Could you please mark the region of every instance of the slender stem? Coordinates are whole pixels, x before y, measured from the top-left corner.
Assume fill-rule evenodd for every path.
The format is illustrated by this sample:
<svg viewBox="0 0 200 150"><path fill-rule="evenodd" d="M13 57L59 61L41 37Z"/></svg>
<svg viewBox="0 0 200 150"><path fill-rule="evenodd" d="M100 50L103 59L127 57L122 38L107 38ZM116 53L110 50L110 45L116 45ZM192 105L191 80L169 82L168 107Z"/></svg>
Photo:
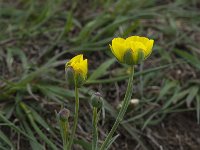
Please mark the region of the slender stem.
<svg viewBox="0 0 200 150"><path fill-rule="evenodd" d="M75 132L77 127L78 119L79 105L79 101L78 88L79 87L75 86L75 108L74 121L72 131L72 133L70 137L68 148L68 150L72 150L71 149L73 143Z"/></svg>
<svg viewBox="0 0 200 150"><path fill-rule="evenodd" d="M98 138L98 130L97 125L98 121L97 108L95 107L93 107L93 118L92 122L93 128L93 133L92 146L92 150L97 150Z"/></svg>
<svg viewBox="0 0 200 150"><path fill-rule="evenodd" d="M65 121L60 120L60 128L62 129L60 129L63 141L63 150L67 150L68 134L68 127L69 129L68 125L68 121L69 120Z"/></svg>
<svg viewBox="0 0 200 150"><path fill-rule="evenodd" d="M144 84L143 75L140 75L140 79L139 77L140 81L140 89L141 99L143 99L144 95L143 91L144 87L143 86ZM143 62L141 62L140 67L140 72L143 72Z"/></svg>
<svg viewBox="0 0 200 150"><path fill-rule="evenodd" d="M132 95L133 79L134 72L134 68L132 68L131 73L129 77L128 85L127 88L125 96L123 102L122 106L119 112L115 122L111 130L103 143L100 149L101 150L105 150L107 147L109 143L112 138L112 137L118 126L122 120L127 109L130 101L130 99Z"/></svg>

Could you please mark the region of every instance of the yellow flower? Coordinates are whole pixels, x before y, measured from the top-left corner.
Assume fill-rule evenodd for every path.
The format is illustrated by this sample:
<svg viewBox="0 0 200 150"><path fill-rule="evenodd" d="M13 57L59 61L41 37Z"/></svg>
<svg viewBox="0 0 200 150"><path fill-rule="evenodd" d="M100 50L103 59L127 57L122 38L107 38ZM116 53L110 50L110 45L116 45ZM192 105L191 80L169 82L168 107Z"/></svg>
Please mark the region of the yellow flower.
<svg viewBox="0 0 200 150"><path fill-rule="evenodd" d="M132 36L125 39L121 38L114 38L112 41L112 45L110 45L112 52L118 60L119 62L124 63L130 65L138 64L139 63L144 60L151 54L154 41L155 40L151 40L145 37L136 36Z"/></svg>
<svg viewBox="0 0 200 150"><path fill-rule="evenodd" d="M68 75L70 73L74 75L70 75L68 76L73 76L77 83L80 83L78 82L82 83L85 79L86 81L88 69L88 64L87 59L83 59L83 55L82 54L78 55L74 57L68 62L66 63L65 68L65 69ZM71 73L72 72L74 73Z"/></svg>

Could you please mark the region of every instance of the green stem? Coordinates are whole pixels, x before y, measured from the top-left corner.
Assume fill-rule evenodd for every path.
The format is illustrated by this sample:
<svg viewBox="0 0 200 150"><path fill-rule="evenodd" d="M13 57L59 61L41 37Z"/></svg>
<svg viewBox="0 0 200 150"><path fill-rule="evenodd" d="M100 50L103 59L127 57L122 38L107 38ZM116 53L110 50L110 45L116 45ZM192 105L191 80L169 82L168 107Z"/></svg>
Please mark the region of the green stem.
<svg viewBox="0 0 200 150"><path fill-rule="evenodd" d="M125 96L123 102L122 106L119 112L115 122L111 130L103 143L100 149L101 150L105 150L107 147L109 143L112 138L112 137L118 126L122 120L127 109L132 95L133 80L134 72L134 68L132 68L131 73L129 77L128 85L127 88Z"/></svg>
<svg viewBox="0 0 200 150"><path fill-rule="evenodd" d="M70 137L68 148L68 150L72 150L71 149L73 143L75 132L77 127L78 119L79 105L79 101L78 88L79 87L75 86L75 108L74 121L72 131L72 133Z"/></svg>
<svg viewBox="0 0 200 150"><path fill-rule="evenodd" d="M92 122L93 128L93 133L92 146L92 150L97 150L98 136L98 130L97 125L98 121L97 108L95 107L93 107L93 118Z"/></svg>
<svg viewBox="0 0 200 150"><path fill-rule="evenodd" d="M65 121L60 120L60 128L62 129L60 129L62 137L63 143L63 150L69 150L67 148L68 136L69 128L68 121L69 120Z"/></svg>

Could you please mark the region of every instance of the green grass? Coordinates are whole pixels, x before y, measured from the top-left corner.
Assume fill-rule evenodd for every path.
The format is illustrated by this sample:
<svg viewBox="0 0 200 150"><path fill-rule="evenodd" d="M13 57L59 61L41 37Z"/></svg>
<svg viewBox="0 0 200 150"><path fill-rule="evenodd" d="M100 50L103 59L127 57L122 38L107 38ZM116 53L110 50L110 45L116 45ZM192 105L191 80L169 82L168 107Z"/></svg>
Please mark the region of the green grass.
<svg viewBox="0 0 200 150"><path fill-rule="evenodd" d="M70 58L76 54L83 53L89 61L89 76L85 86L81 90L80 96L81 100L81 113L79 123L79 134L75 142L86 150L91 150L91 138L86 139L83 137L90 135L92 130L91 117L92 110L89 103L90 96L98 89L105 97L104 107L105 111L102 115L100 127L101 131L100 139L103 140L105 135L110 127L109 125L116 116L118 110L115 104L119 102L111 96L114 92L120 102L125 92L126 91L120 90L120 93L116 94L120 89L125 89L128 70L113 58L108 45L111 41L113 37L126 37L132 35L141 35L146 36L155 40L155 44L152 55L145 62L143 66L136 66L135 85L133 98L139 98L140 104L135 108L130 108L124 120L116 134L124 134L120 131L126 130L126 138L134 139L143 149L148 149L141 136L143 131L147 126L154 125L161 122L168 114L172 113L192 111L196 111L197 124L200 122L200 92L199 87L200 55L199 51L200 13L197 7L198 1L176 0L169 3L156 1L142 0L127 1L123 0L116 1L112 0L102 1L73 1L55 0L35 1L31 0L27 1L22 0L14 1L0 1L0 130L0 149L26 149L29 147L34 150L43 149L61 149L62 143L58 124L56 120L55 110L59 111L62 104L73 112L74 98L74 92L66 83L64 69L64 65ZM118 144L116 143L112 148Z"/></svg>

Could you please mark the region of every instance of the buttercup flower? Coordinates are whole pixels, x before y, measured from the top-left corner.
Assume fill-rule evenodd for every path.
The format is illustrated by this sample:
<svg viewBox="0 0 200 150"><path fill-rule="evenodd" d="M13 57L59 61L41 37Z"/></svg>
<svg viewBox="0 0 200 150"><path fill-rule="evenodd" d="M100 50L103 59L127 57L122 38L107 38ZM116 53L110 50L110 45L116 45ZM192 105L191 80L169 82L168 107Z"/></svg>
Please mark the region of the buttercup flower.
<svg viewBox="0 0 200 150"><path fill-rule="evenodd" d="M153 46L154 40L149 39L145 37L136 36L132 36L125 39L121 38L114 38L112 41L112 45L110 45L112 52L118 60L119 62L124 63L130 65L134 65L139 63L144 60L151 54Z"/></svg>
<svg viewBox="0 0 200 150"><path fill-rule="evenodd" d="M85 81L87 77L88 67L87 59L83 59L83 55L82 54L78 55L74 57L68 62L67 62L65 66L65 70L68 76L68 78L73 79L75 80L76 84L80 85L81 83L82 85L83 81Z"/></svg>

